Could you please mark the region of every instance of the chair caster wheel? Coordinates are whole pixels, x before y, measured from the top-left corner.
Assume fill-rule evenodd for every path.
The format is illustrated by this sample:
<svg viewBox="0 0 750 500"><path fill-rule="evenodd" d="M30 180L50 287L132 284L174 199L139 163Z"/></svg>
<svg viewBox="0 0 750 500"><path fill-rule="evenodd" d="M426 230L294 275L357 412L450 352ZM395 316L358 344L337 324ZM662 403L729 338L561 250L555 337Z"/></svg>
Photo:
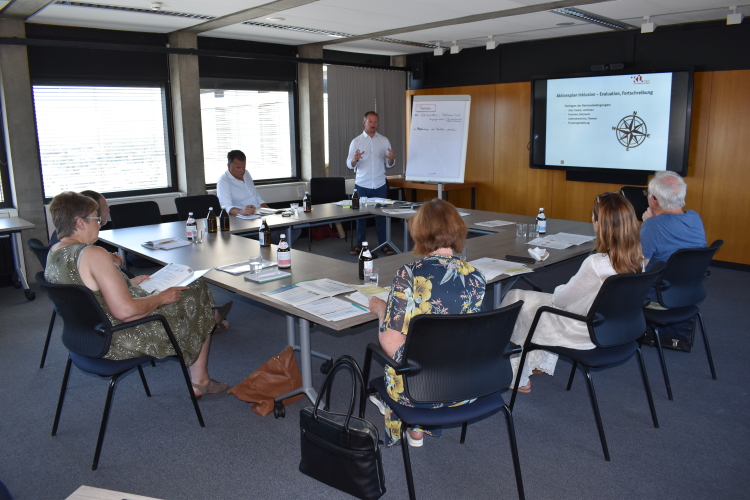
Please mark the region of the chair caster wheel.
<svg viewBox="0 0 750 500"><path fill-rule="evenodd" d="M331 369L333 364L332 360L328 360L321 364L320 369L321 373L323 374L327 374L329 373Z"/></svg>
<svg viewBox="0 0 750 500"><path fill-rule="evenodd" d="M36 296L35 292L32 291L27 289L28 290L24 290L25 295L27 299L27 300L32 301L34 300Z"/></svg>
<svg viewBox="0 0 750 500"><path fill-rule="evenodd" d="M282 402L278 401L277 400L274 404L274 416L276 419L281 418L285 418L285 408Z"/></svg>

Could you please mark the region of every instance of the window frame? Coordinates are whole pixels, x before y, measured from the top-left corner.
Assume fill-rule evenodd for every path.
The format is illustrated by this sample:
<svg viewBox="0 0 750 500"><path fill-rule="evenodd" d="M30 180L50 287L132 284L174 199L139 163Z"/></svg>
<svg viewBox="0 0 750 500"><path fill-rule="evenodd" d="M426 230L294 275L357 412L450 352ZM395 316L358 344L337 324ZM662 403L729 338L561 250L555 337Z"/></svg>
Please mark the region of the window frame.
<svg viewBox="0 0 750 500"><path fill-rule="evenodd" d="M137 79L130 80L114 79L74 79L52 78L35 78L31 80L32 101L34 112L35 130L37 141L37 149L40 161L40 172L41 188L44 195L45 204L50 203L53 198L48 196L44 189L44 176L41 155L39 148L39 139L36 115L36 106L33 100L33 87L37 85L44 86L62 86L125 87L144 88L142 87L160 88L162 93L162 110L165 139L165 148L168 186L163 188L157 188L121 191L112 192L100 191L95 186L91 187L102 194L105 198L109 199L179 192L177 165L175 154L174 128L171 91L169 82L161 80Z"/></svg>
<svg viewBox="0 0 750 500"><path fill-rule="evenodd" d="M281 80L260 80L244 79L201 77L199 83L199 91L210 90L267 91L280 90L274 86L289 85L289 94L290 146L291 160L294 174L290 177L273 178L257 180L253 178L253 183L257 186L285 183L297 182L301 181L301 168L298 119L299 115L298 86L297 81ZM206 182L206 190L216 189L217 182Z"/></svg>
<svg viewBox="0 0 750 500"><path fill-rule="evenodd" d="M10 184L10 165L8 159L5 135L0 143L0 181L2 192L3 201L0 201L0 208L14 208L12 197L12 192ZM4 124L5 122L1 108L0 110L0 130L5 130Z"/></svg>

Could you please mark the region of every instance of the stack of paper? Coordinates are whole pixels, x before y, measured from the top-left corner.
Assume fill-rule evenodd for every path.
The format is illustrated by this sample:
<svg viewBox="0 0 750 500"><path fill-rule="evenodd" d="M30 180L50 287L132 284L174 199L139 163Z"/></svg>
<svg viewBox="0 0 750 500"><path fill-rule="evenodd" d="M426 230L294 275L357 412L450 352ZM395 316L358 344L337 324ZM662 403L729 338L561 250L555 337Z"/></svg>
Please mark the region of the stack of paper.
<svg viewBox="0 0 750 500"><path fill-rule="evenodd" d="M236 215L237 218L247 220L256 219L261 218L261 216L257 214L253 214L249 215Z"/></svg>
<svg viewBox="0 0 750 500"><path fill-rule="evenodd" d="M469 262L472 266L481 271L487 280L490 280L502 274L506 274L510 276L532 272L533 270L518 263L503 260L499 260L485 257Z"/></svg>
<svg viewBox="0 0 750 500"><path fill-rule="evenodd" d="M515 224L512 222L505 221L499 220L495 220L493 221L478 222L473 224L475 225L489 227L497 227L501 226Z"/></svg>
<svg viewBox="0 0 750 500"><path fill-rule="evenodd" d="M595 239L595 236L579 235L567 233L556 233L558 234L539 237L527 242L526 244L534 245L556 249L564 249L572 246L576 246Z"/></svg>
<svg viewBox="0 0 750 500"><path fill-rule="evenodd" d="M269 208L262 207L257 209L257 213L261 215L273 215L279 213L280 213L284 210L280 210Z"/></svg>
<svg viewBox="0 0 750 500"><path fill-rule="evenodd" d="M320 279L301 282L296 284L284 286L276 290L266 292L262 294L282 302L291 305L328 321L336 321L358 315L368 313L367 309L355 304L334 298L333 295L353 291L354 287L329 279Z"/></svg>
<svg viewBox="0 0 750 500"><path fill-rule="evenodd" d="M374 296L386 301L387 301L391 290L385 288L373 285L351 285L358 290L358 291L345 297L351 301L369 308L370 298Z"/></svg>
<svg viewBox="0 0 750 500"><path fill-rule="evenodd" d="M142 244L143 247L150 249L159 249L168 250L180 247L187 246L191 244L189 241L178 238L166 238L158 240L148 241Z"/></svg>
<svg viewBox="0 0 750 500"><path fill-rule="evenodd" d="M390 214L402 214L417 213L416 210L410 209L381 209L383 213Z"/></svg>
<svg viewBox="0 0 750 500"><path fill-rule="evenodd" d="M214 268L217 270L229 273L229 274L236 275L247 273L250 271L250 267L248 261L242 261L237 263L227 265ZM263 259L262 262L262 269L273 267L277 265L277 263Z"/></svg>
<svg viewBox="0 0 750 500"><path fill-rule="evenodd" d="M352 202L350 201L352 200L341 200L343 201L334 202L333 204L338 206L345 207L350 207Z"/></svg>
<svg viewBox="0 0 750 500"><path fill-rule="evenodd" d="M260 273L248 274L244 276L244 280L253 282L258 283L264 283L285 278L291 276L291 273L275 269L269 269L261 272Z"/></svg>

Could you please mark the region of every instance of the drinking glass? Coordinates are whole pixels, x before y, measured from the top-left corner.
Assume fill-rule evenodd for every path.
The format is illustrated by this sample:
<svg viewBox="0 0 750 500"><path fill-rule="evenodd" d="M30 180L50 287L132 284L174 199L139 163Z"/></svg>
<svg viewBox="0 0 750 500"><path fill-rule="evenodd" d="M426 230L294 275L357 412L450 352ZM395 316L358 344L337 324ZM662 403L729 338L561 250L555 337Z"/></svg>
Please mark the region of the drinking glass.
<svg viewBox="0 0 750 500"><path fill-rule="evenodd" d="M204 230L200 230L196 231L196 236L194 240L195 243L202 243L203 235Z"/></svg>
<svg viewBox="0 0 750 500"><path fill-rule="evenodd" d="M517 223L516 226L516 237L526 237L527 225L521 223Z"/></svg>
<svg viewBox="0 0 750 500"><path fill-rule="evenodd" d="M296 215L299 207L299 203L290 203L290 207L293 213Z"/></svg>
<svg viewBox="0 0 750 500"><path fill-rule="evenodd" d="M533 223L527 225L527 231L526 233L527 237L531 239L536 238L537 235L536 230L536 225L537 224Z"/></svg>
<svg viewBox="0 0 750 500"><path fill-rule="evenodd" d="M258 255L259 256L251 256L248 260L250 272L252 274L259 273L262 269L262 260L263 262L262 256Z"/></svg>
<svg viewBox="0 0 750 500"><path fill-rule="evenodd" d="M368 285L378 286L379 280L379 268L372 268L364 270L365 284Z"/></svg>
<svg viewBox="0 0 750 500"><path fill-rule="evenodd" d="M467 257L467 246L465 245L460 253L456 255L456 257L463 261L466 261Z"/></svg>

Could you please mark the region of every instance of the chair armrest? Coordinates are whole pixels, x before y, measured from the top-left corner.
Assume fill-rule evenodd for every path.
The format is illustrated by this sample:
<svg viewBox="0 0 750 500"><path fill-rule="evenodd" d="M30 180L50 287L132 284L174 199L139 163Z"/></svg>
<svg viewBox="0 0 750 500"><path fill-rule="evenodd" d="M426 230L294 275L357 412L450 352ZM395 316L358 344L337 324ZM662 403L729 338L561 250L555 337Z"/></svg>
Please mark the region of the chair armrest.
<svg viewBox="0 0 750 500"><path fill-rule="evenodd" d="M530 343L542 314L547 313L553 314L566 317L583 322L588 322L588 317L576 314L560 309L548 306L542 306L537 311L530 329L524 344L524 350Z"/></svg>
<svg viewBox="0 0 750 500"><path fill-rule="evenodd" d="M374 354L382 363L393 368L397 374L407 373L410 369L407 365L396 364L392 357L388 356L382 349L381 347L373 343L369 343L367 347L367 352L366 356L369 355L370 357ZM365 375L369 375L367 372Z"/></svg>
<svg viewBox="0 0 750 500"><path fill-rule="evenodd" d="M503 356L509 357L514 354L521 353L523 349L521 346L511 347L511 344L508 344L505 349L503 353Z"/></svg>
<svg viewBox="0 0 750 500"><path fill-rule="evenodd" d="M160 321L165 328L166 329L171 332L171 331L165 317L161 315L153 315L136 320L125 322L118 325L106 328L113 333L121 330L137 326L148 323L154 321Z"/></svg>

